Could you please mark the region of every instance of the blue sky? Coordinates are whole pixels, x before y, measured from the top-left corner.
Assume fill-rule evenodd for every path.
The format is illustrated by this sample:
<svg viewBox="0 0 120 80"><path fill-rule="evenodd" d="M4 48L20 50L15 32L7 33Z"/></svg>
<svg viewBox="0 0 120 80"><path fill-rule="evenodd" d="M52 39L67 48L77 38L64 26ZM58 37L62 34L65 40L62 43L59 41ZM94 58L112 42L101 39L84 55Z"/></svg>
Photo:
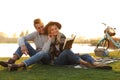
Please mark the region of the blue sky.
<svg viewBox="0 0 120 80"><path fill-rule="evenodd" d="M62 32L68 36L69 36L74 33L75 34L78 36L83 36L89 38L93 38L101 36L104 36L103 31L105 28L106 27L101 24L103 22L108 24L109 25L117 28L116 33L117 35L115 36L119 36L120 34L120 14L119 7L120 9L119 0L1 0L0 3L0 32L4 32L10 35L14 33L20 34L19 33L22 31L28 30L31 32L33 32L35 30L33 26L33 20L36 18L41 18L42 20L45 24L50 21L57 21L61 23L62 25L62 27L61 32Z"/></svg>

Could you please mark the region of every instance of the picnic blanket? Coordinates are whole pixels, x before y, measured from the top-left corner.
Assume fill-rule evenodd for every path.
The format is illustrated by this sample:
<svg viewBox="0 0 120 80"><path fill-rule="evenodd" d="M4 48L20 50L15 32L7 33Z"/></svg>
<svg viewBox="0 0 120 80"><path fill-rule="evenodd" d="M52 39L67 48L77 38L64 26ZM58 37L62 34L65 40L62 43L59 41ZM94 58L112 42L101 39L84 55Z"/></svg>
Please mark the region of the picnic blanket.
<svg viewBox="0 0 120 80"><path fill-rule="evenodd" d="M96 58L97 63L98 62L102 62L103 64L107 64L112 63L118 61L120 61L120 58L114 58L107 57L103 58Z"/></svg>
<svg viewBox="0 0 120 80"><path fill-rule="evenodd" d="M96 58L94 59L98 62L102 62L104 64L108 64L118 61L120 61L120 58L114 58L106 57L104 58ZM87 69L89 68L83 65L75 65L74 68L80 68ZM106 70L107 68L108 67L105 68ZM110 70L112 69L107 69L109 70ZM103 69L102 66L101 68Z"/></svg>

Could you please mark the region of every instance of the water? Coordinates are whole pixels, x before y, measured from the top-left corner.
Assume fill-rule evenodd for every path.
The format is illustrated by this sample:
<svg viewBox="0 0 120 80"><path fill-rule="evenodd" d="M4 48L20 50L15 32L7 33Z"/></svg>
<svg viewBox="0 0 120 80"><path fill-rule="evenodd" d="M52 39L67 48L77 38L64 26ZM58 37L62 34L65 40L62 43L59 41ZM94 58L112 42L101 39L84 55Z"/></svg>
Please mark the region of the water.
<svg viewBox="0 0 120 80"><path fill-rule="evenodd" d="M0 57L12 57L13 55L13 54L18 47L18 44L9 44L5 43L7 44L0 44ZM95 46L90 46L87 44L73 44L72 48L73 52L77 53L81 53L81 54L85 53L89 53L94 52ZM34 44L30 44L34 47L35 48ZM25 56L24 54L23 56Z"/></svg>

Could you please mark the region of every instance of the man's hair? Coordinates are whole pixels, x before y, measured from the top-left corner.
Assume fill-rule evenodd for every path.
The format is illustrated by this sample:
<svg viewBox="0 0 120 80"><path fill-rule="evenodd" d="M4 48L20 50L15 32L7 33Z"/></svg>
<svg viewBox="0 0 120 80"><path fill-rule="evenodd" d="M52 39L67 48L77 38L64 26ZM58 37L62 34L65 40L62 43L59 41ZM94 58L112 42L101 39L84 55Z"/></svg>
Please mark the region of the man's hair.
<svg viewBox="0 0 120 80"><path fill-rule="evenodd" d="M35 25L36 24L43 24L43 21L42 23L41 19L38 18L34 20L34 27Z"/></svg>

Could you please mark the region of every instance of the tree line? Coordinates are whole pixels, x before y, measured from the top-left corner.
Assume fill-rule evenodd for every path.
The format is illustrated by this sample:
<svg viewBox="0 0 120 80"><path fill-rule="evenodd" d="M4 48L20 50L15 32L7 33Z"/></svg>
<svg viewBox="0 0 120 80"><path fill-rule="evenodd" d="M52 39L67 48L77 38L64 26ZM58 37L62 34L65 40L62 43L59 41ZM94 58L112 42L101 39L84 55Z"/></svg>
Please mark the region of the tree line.
<svg viewBox="0 0 120 80"><path fill-rule="evenodd" d="M18 35L20 36L16 36L16 33L14 33L12 37L8 37L6 33L2 32L0 32L0 43L17 43L18 42L18 38L29 34L29 33L28 29L27 31L20 31L22 32ZM101 38L89 39L85 38L81 36L80 36L76 38L75 37L74 43L76 43L80 44L78 43L83 44L91 44L91 46L96 46L98 42L100 39ZM110 48L116 49L114 48L116 48L112 42L110 42ZM116 41L120 42L120 38L113 37L115 38L112 38Z"/></svg>
<svg viewBox="0 0 120 80"><path fill-rule="evenodd" d="M4 32L0 32L0 43L17 43L18 42L18 38L29 34L29 31L27 30L25 31L21 31L21 32L17 37L17 34L16 33L12 33L14 34L10 37L5 33Z"/></svg>

